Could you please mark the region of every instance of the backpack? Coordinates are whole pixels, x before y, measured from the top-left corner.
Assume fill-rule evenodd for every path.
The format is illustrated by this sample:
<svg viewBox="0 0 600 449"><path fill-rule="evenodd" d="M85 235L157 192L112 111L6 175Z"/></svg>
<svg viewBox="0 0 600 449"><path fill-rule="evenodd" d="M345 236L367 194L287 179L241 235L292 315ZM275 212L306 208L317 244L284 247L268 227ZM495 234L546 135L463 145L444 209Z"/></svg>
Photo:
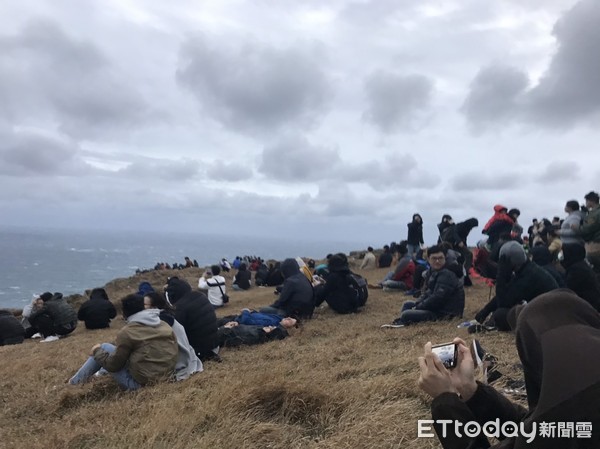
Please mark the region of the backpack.
<svg viewBox="0 0 600 449"><path fill-rule="evenodd" d="M368 289L367 282L364 278L359 275L354 273L347 274L347 279L348 287L352 290L354 290L357 307L361 307L365 305L368 297Z"/></svg>

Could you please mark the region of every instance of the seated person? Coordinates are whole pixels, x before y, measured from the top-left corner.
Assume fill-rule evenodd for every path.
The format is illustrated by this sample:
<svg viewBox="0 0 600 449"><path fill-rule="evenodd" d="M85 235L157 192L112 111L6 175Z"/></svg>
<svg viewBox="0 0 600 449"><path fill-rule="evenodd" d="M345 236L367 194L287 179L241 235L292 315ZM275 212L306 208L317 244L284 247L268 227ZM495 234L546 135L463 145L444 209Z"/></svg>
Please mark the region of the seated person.
<svg viewBox="0 0 600 449"><path fill-rule="evenodd" d="M23 343L25 336L25 330L21 324L11 312L7 310L0 310L0 346L20 344Z"/></svg>
<svg viewBox="0 0 600 449"><path fill-rule="evenodd" d="M566 244L562 246L563 258L561 263L566 271L566 286L573 291L579 296L591 304L594 308L600 312L600 282L594 272L585 259L586 255L586 251L584 247L576 243L572 244Z"/></svg>
<svg viewBox="0 0 600 449"><path fill-rule="evenodd" d="M190 344L184 329L182 325L175 319L175 314L172 306L166 300L165 296L158 292L149 292L144 298L144 309L158 309L160 312L158 317L172 328L176 338L178 346L178 356L175 368L175 377L176 381L185 380L195 373L203 371L203 366L194 349Z"/></svg>
<svg viewBox="0 0 600 449"><path fill-rule="evenodd" d="M281 270L281 262L277 262L274 264L270 264L266 279L264 285L269 286L278 286L284 283L284 277Z"/></svg>
<svg viewBox="0 0 600 449"><path fill-rule="evenodd" d="M397 251L400 257L394 271L389 272L380 283L370 286L374 288L382 288L386 290L411 290L413 287L413 278L415 270L415 264L411 256L408 252L406 242L401 242L397 247Z"/></svg>
<svg viewBox="0 0 600 449"><path fill-rule="evenodd" d="M69 384L74 385L84 383L102 368L109 372L121 387L127 390L136 390L145 385L169 379L173 377L178 355L178 351L176 338L170 326L159 319L159 309L144 309L144 298L135 294L131 294L122 299L123 316L128 322L118 333L116 337L116 346L108 343L97 344L92 347L90 356L74 376L69 380Z"/></svg>
<svg viewBox="0 0 600 449"><path fill-rule="evenodd" d="M364 290L357 290L350 278L353 273L349 270L348 261L346 255L341 252L330 257L328 265L329 269L329 274L325 283L315 288L315 296L316 300L315 305L317 307L325 301L333 311L341 314L354 313L365 304L368 294L361 293L367 291L365 282Z"/></svg>
<svg viewBox="0 0 600 449"><path fill-rule="evenodd" d="M462 284L455 274L445 267L446 259L442 246L435 245L428 249L428 261L431 267L425 292L418 301L406 301L402 307L401 315L391 325L387 324L381 327L403 327L408 324L426 321L432 321L457 317L461 317L464 311L465 295Z"/></svg>
<svg viewBox="0 0 600 449"><path fill-rule="evenodd" d="M94 288L90 294L90 299L82 304L79 309L77 316L79 321L84 321L86 329L100 329L109 327L111 319L116 318L116 310L114 306L110 301L106 292L103 288Z"/></svg>
<svg viewBox="0 0 600 449"><path fill-rule="evenodd" d="M193 292L190 285L186 281L176 278L170 278L166 287L167 300L175 307L175 318L184 328L189 341L199 358L203 361L210 359L214 359L219 360L218 354L217 331L217 321L214 309L205 294L201 292Z"/></svg>
<svg viewBox="0 0 600 449"><path fill-rule="evenodd" d="M383 268L390 267L392 263L393 255L388 245L384 245L383 250L383 252L379 257L377 265L379 268Z"/></svg>
<svg viewBox="0 0 600 449"><path fill-rule="evenodd" d="M241 263L238 271L234 277L232 287L233 289L238 291L242 290L246 290L250 289L251 285L251 272L247 270L246 263Z"/></svg>
<svg viewBox="0 0 600 449"><path fill-rule="evenodd" d="M231 321L218 328L218 342L221 347L233 347L243 345L254 345L276 340L281 340L289 336L288 329L282 325L276 326L270 326L248 325L240 324L235 321Z"/></svg>
<svg viewBox="0 0 600 449"><path fill-rule="evenodd" d="M21 323L25 330L25 338L41 338L41 334L38 328L32 325L30 321L31 315L35 312L42 309L44 304L44 297L49 300L52 296L52 293L46 292L41 295L33 298L32 302L24 307L22 312L22 316Z"/></svg>
<svg viewBox="0 0 600 449"><path fill-rule="evenodd" d="M141 296L143 296L149 293L154 292L154 289L150 283L146 281L144 281L139 284L137 294Z"/></svg>
<svg viewBox="0 0 600 449"><path fill-rule="evenodd" d="M558 288L557 284L553 277L535 263L529 261L522 245L515 241L506 242L501 248L496 289L496 296L474 317L478 322L483 324L491 312L492 320L486 324L501 331L511 331L507 320L507 316L510 309L524 301L528 302L542 294Z"/></svg>
<svg viewBox="0 0 600 449"><path fill-rule="evenodd" d="M68 303L61 293L56 293L49 298L46 294L42 295L43 305L40 309L30 315L29 320L32 325L37 328L44 338L43 342L50 342L58 340L60 335L60 337L65 336L74 331L77 326L77 314L73 307Z"/></svg>
<svg viewBox="0 0 600 449"><path fill-rule="evenodd" d="M285 280L283 284L278 298L271 306L260 309L261 312L275 314L282 316L289 316L297 318L311 318L314 310L314 296L313 287L304 274L300 270L296 259L288 258L281 265L281 271Z"/></svg>
<svg viewBox="0 0 600 449"><path fill-rule="evenodd" d="M221 268L217 265L212 265L211 268L200 277L198 285L199 289L203 290L207 290L207 295L211 304L216 308L224 306L223 294L226 294L226 281L224 277L220 275Z"/></svg>
<svg viewBox="0 0 600 449"><path fill-rule="evenodd" d="M516 346L524 371L528 408L510 401L491 386L475 381L474 362L470 350L460 338L453 341L459 345L457 367L448 370L431 350L431 343L426 343L424 356L419 358L420 373L419 387L432 397L431 412L435 430L444 449L523 448L543 449L554 448L592 449L600 446L600 365L592 355L600 351L600 317L593 307L567 290L561 289L542 295L523 307L516 309L511 321L516 329ZM491 445L484 434L470 437L463 430L467 422L487 423L494 422L500 430L506 423L509 430L521 425L529 435L517 432L499 436L501 441ZM573 431L570 435L557 431L540 438L539 428L544 423L589 423L589 438L576 438ZM441 423L442 419L452 423L444 434ZM460 428L461 432L455 433L454 428Z"/></svg>
<svg viewBox="0 0 600 449"><path fill-rule="evenodd" d="M326 258L326 262L315 266L314 270L314 274L320 277L325 278L326 278L329 273L328 266L328 262L329 260L332 256L332 254L327 254Z"/></svg>
<svg viewBox="0 0 600 449"><path fill-rule="evenodd" d="M269 267L263 262L262 261L258 268L255 275L255 284L258 286L263 286L267 285L267 280L269 273Z"/></svg>
<svg viewBox="0 0 600 449"><path fill-rule="evenodd" d="M376 268L376 257L371 246L369 246L361 264L360 269L372 269Z"/></svg>
<svg viewBox="0 0 600 449"><path fill-rule="evenodd" d="M531 248L530 253L532 261L545 270L553 277L557 284L559 288L564 288L566 285L564 276L558 271L554 265L553 261L553 257L549 250L547 246L542 244L543 245L538 245L533 248Z"/></svg>

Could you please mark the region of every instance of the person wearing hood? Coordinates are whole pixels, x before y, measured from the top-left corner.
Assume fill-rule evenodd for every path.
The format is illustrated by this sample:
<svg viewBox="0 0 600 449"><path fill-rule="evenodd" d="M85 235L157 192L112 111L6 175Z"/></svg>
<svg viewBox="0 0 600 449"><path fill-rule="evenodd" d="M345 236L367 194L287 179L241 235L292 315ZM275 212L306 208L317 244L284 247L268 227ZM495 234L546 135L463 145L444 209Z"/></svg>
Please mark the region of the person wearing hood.
<svg viewBox="0 0 600 449"><path fill-rule="evenodd" d="M562 251L563 253L563 259L561 263L566 272L566 286L573 291L579 296L591 304L594 308L600 312L600 283L594 272L585 259L586 253L585 248L578 244L563 245Z"/></svg>
<svg viewBox="0 0 600 449"><path fill-rule="evenodd" d="M217 331L217 318L213 307L204 293L195 291L193 292L189 283L181 279L171 278L166 287L166 293L167 299L175 308L175 318L184 328L188 339L197 354L202 361L213 359L219 360L218 354Z"/></svg>
<svg viewBox="0 0 600 449"><path fill-rule="evenodd" d="M311 318L314 310L314 292L311 284L306 277L300 270L298 263L295 259L289 258L282 262L281 266L281 270L284 280L278 299L270 306L259 310L264 313L274 313L285 317L290 316L296 318Z"/></svg>
<svg viewBox="0 0 600 449"><path fill-rule="evenodd" d="M515 241L511 241L504 244L500 250L500 260L498 266L498 270L496 290L496 296L474 317L478 322L483 324L491 312L493 321L488 324L502 331L511 331L507 319L510 309L524 301L528 302L542 294L558 288L558 284L550 274L533 262L529 261L522 245Z"/></svg>
<svg viewBox="0 0 600 449"><path fill-rule="evenodd" d="M414 260L418 251L424 243L423 234L423 221L421 216L417 213L413 214L412 222L407 224L408 229L407 242L408 253L413 260Z"/></svg>
<svg viewBox="0 0 600 449"><path fill-rule="evenodd" d="M326 302L332 310L340 314L354 313L365 304L357 297L357 293L350 283L348 278L352 273L349 268L348 261L346 255L342 253L338 253L331 257L328 264L330 273L325 284L320 285L315 289L316 307Z"/></svg>
<svg viewBox="0 0 600 449"><path fill-rule="evenodd" d="M7 310L0 310L0 346L19 344L23 343L25 336L25 330L21 324L11 312Z"/></svg>
<svg viewBox="0 0 600 449"><path fill-rule="evenodd" d="M508 209L504 206L499 204L494 206L494 215L488 220L481 233L488 235L488 243L491 247L497 242L501 234L507 233L511 233L514 225L514 219L508 215Z"/></svg>
<svg viewBox="0 0 600 449"><path fill-rule="evenodd" d="M91 351L91 355L73 377L69 380L69 384L74 385L85 383L97 372L102 368L109 372L121 387L127 390L136 390L143 386L172 378L174 373L178 356L178 348L175 335L169 325L160 320L158 309L144 309L144 298L136 294L131 294L122 299L122 305L123 315L127 323L118 333L116 337L116 345L106 343L94 345Z"/></svg>
<svg viewBox="0 0 600 449"><path fill-rule="evenodd" d="M73 307L68 303L61 293L57 293L51 294L47 292L40 296L43 301L43 306L39 309L30 315L29 320L33 327L37 328L44 338L43 342L50 342L58 340L60 337L68 335L76 329L77 325L77 314Z"/></svg>
<svg viewBox="0 0 600 449"><path fill-rule="evenodd" d="M110 325L110 321L116 317L116 309L110 300L104 288L94 288L90 294L90 299L82 304L79 309L77 316L79 321L84 321L86 329L99 329L108 328Z"/></svg>
<svg viewBox="0 0 600 449"><path fill-rule="evenodd" d="M600 315L587 303L566 289L560 289L540 296L522 308L516 309L510 320L516 329L516 346L524 371L528 408L511 402L491 386L475 381L474 362L470 350L463 340L456 338L453 343L458 344L458 362L455 368L448 370L431 350L431 343L426 343L424 356L419 358L421 373L418 384L432 398L431 411L435 430L444 449L545 449L549 448L570 449L597 449L600 444L600 364L595 356L600 350ZM455 424L465 424L469 422L485 423L496 422L499 427L509 423L522 426L528 435L516 431L491 446L485 435L467 436L465 432L454 432ZM540 433L542 423L558 423L558 429L545 437ZM452 422L444 435L440 420ZM570 432L561 432L560 423L571 424ZM587 429L581 429L578 423L586 423Z"/></svg>
<svg viewBox="0 0 600 449"><path fill-rule="evenodd" d="M560 229L555 231L558 236L559 235L563 244L579 244L584 247L585 242L578 232L584 219L584 217L579 204L575 199L567 202L564 209L568 216L563 221Z"/></svg>
<svg viewBox="0 0 600 449"><path fill-rule="evenodd" d="M232 288L238 291L246 290L250 289L251 285L251 272L247 269L246 264L242 263L233 279Z"/></svg>
<svg viewBox="0 0 600 449"><path fill-rule="evenodd" d="M438 244L442 243L443 239L442 237L447 228L453 225L454 223L453 219L450 215L446 214L445 213L442 217L441 221L437 226L439 233Z"/></svg>
<svg viewBox="0 0 600 449"><path fill-rule="evenodd" d="M165 296L158 292L150 292L144 296L144 307L146 310L151 309L158 309L160 319L168 324L172 328L176 338L178 346L178 356L175 368L175 380L180 381L188 378L195 373L203 371L203 366L201 361L196 354L194 349L190 344L184 329L182 325L175 319L173 307L167 302Z"/></svg>
<svg viewBox="0 0 600 449"><path fill-rule="evenodd" d="M566 287L565 277L558 271L554 265L553 261L553 257L549 250L547 246L543 245L538 245L530 249L530 254L533 262L548 272L554 279L557 283L560 289Z"/></svg>

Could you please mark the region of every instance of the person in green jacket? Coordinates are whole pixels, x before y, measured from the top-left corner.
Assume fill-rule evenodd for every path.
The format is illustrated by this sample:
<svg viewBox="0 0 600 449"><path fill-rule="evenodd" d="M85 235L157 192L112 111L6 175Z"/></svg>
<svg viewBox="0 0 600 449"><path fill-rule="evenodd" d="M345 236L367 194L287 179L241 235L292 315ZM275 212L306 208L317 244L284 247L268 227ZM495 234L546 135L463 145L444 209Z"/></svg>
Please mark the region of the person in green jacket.
<svg viewBox="0 0 600 449"><path fill-rule="evenodd" d="M598 193L593 191L585 195L586 205L588 212L583 224L578 230L579 233L585 242L587 257L588 261L591 263L596 274L600 276L600 208L599 203L600 197Z"/></svg>
<svg viewBox="0 0 600 449"><path fill-rule="evenodd" d="M173 378L178 355L178 347L176 338L170 326L159 318L160 309L144 309L144 300L142 296L135 294L131 294L122 299L122 310L127 323L118 333L116 339L116 345L106 343L93 345L90 356L80 369L68 382L72 385L84 383L103 368L110 373L120 386L127 390L136 390L145 385Z"/></svg>

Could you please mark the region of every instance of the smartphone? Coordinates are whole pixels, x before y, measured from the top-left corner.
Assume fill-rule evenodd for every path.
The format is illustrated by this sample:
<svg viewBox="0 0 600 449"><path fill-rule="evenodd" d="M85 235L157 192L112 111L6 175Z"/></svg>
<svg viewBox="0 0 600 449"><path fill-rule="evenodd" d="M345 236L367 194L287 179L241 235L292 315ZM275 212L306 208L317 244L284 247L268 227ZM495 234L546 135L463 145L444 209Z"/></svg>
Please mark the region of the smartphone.
<svg viewBox="0 0 600 449"><path fill-rule="evenodd" d="M440 344L432 346L432 352L437 355L447 369L453 368L457 366L458 352L458 345L451 342L449 343Z"/></svg>

